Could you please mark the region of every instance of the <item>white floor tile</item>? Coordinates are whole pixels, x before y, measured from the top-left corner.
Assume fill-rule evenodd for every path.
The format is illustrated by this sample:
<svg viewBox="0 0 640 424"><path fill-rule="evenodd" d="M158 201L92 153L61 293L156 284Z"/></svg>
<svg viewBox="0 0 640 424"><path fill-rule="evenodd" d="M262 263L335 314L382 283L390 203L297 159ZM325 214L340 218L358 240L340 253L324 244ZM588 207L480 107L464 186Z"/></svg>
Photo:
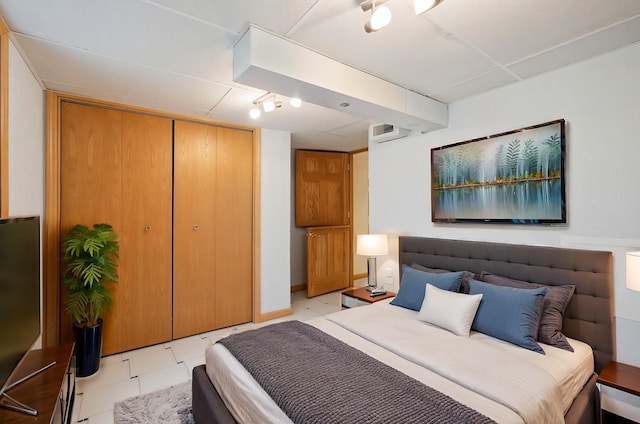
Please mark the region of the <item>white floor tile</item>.
<svg viewBox="0 0 640 424"><path fill-rule="evenodd" d="M206 348L212 343L208 338L196 337L198 338L193 338L183 339L172 342L171 349L177 362L183 362L187 359L195 357L203 356Z"/></svg>
<svg viewBox="0 0 640 424"><path fill-rule="evenodd" d="M129 361L108 362L104 363L101 361L99 370L92 376L80 378L81 377L76 378L76 392L81 393L90 388L103 386L130 379Z"/></svg>
<svg viewBox="0 0 640 424"><path fill-rule="evenodd" d="M293 319L303 321L304 321L318 317L322 315L310 309L306 309L299 311L295 312L292 316Z"/></svg>
<svg viewBox="0 0 640 424"><path fill-rule="evenodd" d="M206 337L208 339L212 342L216 341L231 334L232 330L232 328L224 328L217 330L213 331L202 334L202 336Z"/></svg>
<svg viewBox="0 0 640 424"><path fill-rule="evenodd" d="M166 349L163 347L159 350L151 351L141 357L137 355L129 359L131 377L139 376L146 373L175 365L177 363L171 349Z"/></svg>
<svg viewBox="0 0 640 424"><path fill-rule="evenodd" d="M87 389L82 396L82 401L80 407L78 420L82 420L94 416L113 409L115 403L130 397L136 396L140 394L140 387L138 379L134 378L126 381L100 387L95 387Z"/></svg>
<svg viewBox="0 0 640 424"><path fill-rule="evenodd" d="M121 353L122 360L125 360L141 356L146 356L152 353L164 350L165 348L163 343L159 344L134 350L126 352Z"/></svg>
<svg viewBox="0 0 640 424"><path fill-rule="evenodd" d="M104 364L109 364L121 362L123 361L122 354L115 354L111 355L102 357L100 362L101 366Z"/></svg>
<svg viewBox="0 0 640 424"><path fill-rule="evenodd" d="M192 376L193 370L194 367L205 364L205 357L203 354L202 356L193 358L190 358L185 361L184 364L189 374L189 378L193 377Z"/></svg>
<svg viewBox="0 0 640 424"><path fill-rule="evenodd" d="M113 410L109 410L100 414L89 417L88 422L88 424L114 424L114 412Z"/></svg>
<svg viewBox="0 0 640 424"><path fill-rule="evenodd" d="M153 372L142 374L139 377L141 395L174 385L182 383L190 379L190 375L185 364L181 363L172 366L163 368Z"/></svg>

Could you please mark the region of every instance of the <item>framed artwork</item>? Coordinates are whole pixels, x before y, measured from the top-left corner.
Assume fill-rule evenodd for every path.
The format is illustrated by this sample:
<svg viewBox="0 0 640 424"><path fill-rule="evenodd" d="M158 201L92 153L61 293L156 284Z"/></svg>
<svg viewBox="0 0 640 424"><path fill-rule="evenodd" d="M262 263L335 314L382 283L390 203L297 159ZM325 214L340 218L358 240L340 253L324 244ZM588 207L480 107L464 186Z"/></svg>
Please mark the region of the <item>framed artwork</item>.
<svg viewBox="0 0 640 424"><path fill-rule="evenodd" d="M525 224L566 224L565 183L565 122L563 119L431 149L431 187L432 221L438 223L471 222Z"/></svg>

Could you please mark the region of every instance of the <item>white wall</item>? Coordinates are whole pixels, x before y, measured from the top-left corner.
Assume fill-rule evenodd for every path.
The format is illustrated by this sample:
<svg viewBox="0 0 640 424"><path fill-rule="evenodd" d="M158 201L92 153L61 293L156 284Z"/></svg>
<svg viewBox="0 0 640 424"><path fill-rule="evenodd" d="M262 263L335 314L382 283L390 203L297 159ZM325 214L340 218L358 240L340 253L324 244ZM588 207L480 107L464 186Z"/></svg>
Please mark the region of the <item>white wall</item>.
<svg viewBox="0 0 640 424"><path fill-rule="evenodd" d="M450 120L447 129L382 144L369 144L370 179L370 223L372 232L385 232L395 235L412 235L609 250L614 252L615 274L614 305L616 321L616 352L618 360L640 367L640 293L626 289L624 279L624 251L640 248L640 192L635 186L640 178L640 43L618 51L522 82L515 83L449 106ZM430 214L430 148L511 130L560 118L567 120L567 225L559 227L476 224L432 224ZM640 400L626 399L622 401L628 409L615 411L640 421ZM397 284L397 242L395 254L379 262L379 279L384 267L393 265Z"/></svg>
<svg viewBox="0 0 640 424"><path fill-rule="evenodd" d="M38 82L27 66L12 42L10 42L9 57L9 169L8 177L9 185L9 215L43 215L44 209L44 93Z"/></svg>
<svg viewBox="0 0 640 424"><path fill-rule="evenodd" d="M260 261L261 273L261 312L265 313L290 308L290 254L291 148L290 133L266 129L261 129L261 213L261 249L261 257Z"/></svg>
<svg viewBox="0 0 640 424"><path fill-rule="evenodd" d="M8 148L8 176L9 216L30 215L41 215L40 225L42 229L44 210L44 100L44 93L38 81L31 72L11 40L9 46L9 85ZM40 339L34 347L40 349L41 343Z"/></svg>

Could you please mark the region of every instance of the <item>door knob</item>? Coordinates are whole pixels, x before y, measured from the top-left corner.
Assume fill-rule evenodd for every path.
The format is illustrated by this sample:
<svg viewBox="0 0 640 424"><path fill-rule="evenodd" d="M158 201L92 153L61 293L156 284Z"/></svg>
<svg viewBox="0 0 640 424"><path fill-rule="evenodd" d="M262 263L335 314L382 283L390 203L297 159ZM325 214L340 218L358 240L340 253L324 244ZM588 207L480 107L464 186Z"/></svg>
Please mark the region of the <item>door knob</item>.
<svg viewBox="0 0 640 424"><path fill-rule="evenodd" d="M146 232L150 232L151 228L151 226L145 226L144 231Z"/></svg>
<svg viewBox="0 0 640 424"><path fill-rule="evenodd" d="M193 230L196 231L199 229L199 224L194 224L193 226Z"/></svg>

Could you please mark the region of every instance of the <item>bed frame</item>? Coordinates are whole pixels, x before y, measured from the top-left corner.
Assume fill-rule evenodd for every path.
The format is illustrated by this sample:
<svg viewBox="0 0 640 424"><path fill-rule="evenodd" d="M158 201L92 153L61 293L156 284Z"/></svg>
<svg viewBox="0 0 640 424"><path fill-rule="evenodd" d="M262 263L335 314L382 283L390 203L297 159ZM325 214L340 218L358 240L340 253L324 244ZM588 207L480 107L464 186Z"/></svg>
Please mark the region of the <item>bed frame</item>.
<svg viewBox="0 0 640 424"><path fill-rule="evenodd" d="M416 263L427 267L459 271L470 271L478 275L483 271L515 279L550 285L576 285L576 290L565 312L563 331L568 337L585 342L593 348L596 373L600 372L613 355L612 294L613 273L611 252L570 249L536 246L454 240L407 236L400 236L399 241L399 265ZM197 423L236 423L208 377L203 365L193 369L193 414ZM600 397L595 383L598 375L594 374L574 401L564 418L567 424L601 424Z"/></svg>

